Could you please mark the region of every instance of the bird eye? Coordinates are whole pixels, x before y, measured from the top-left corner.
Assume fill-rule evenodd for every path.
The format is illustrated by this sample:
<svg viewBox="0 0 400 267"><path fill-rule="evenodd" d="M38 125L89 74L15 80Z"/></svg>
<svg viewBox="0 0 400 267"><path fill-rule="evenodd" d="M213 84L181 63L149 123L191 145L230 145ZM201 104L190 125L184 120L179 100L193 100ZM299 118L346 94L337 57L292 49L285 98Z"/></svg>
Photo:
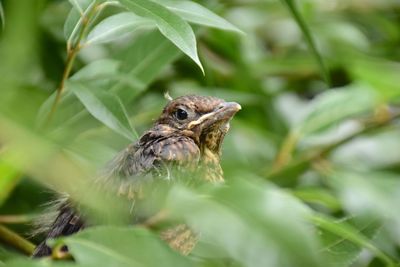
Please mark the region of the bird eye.
<svg viewBox="0 0 400 267"><path fill-rule="evenodd" d="M179 120L183 120L187 119L188 115L188 114L185 110L181 109L177 109L175 113L176 118Z"/></svg>

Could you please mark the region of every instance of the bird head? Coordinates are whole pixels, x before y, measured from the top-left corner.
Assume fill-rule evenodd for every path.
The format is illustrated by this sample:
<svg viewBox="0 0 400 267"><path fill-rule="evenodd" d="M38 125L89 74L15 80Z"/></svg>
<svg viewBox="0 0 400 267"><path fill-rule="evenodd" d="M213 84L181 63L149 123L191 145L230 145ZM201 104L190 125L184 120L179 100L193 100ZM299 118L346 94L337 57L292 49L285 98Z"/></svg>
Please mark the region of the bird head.
<svg viewBox="0 0 400 267"><path fill-rule="evenodd" d="M170 101L166 106L157 122L158 125L165 125L170 129L193 139L202 151L206 149L213 153L219 154L224 137L229 129L229 123L232 118L241 108L240 104L233 102L227 102L221 99L215 97L203 96L190 95L186 96L182 96Z"/></svg>

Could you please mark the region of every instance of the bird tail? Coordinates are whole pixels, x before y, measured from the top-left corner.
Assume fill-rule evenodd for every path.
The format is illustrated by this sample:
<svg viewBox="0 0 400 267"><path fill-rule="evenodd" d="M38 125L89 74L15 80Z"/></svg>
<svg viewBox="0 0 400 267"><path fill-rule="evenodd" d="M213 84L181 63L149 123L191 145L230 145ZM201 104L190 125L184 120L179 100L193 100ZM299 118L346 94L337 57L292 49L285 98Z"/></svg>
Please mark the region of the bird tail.
<svg viewBox="0 0 400 267"><path fill-rule="evenodd" d="M75 211L69 201L64 201L59 204L57 211L57 215L51 224L42 228L46 233L45 240L40 243L36 248L32 255L32 257L36 258L41 257L48 256L52 254L52 250L46 243L47 240L61 236L65 236L70 235L84 228L84 223L82 219ZM43 232L43 230L40 231Z"/></svg>

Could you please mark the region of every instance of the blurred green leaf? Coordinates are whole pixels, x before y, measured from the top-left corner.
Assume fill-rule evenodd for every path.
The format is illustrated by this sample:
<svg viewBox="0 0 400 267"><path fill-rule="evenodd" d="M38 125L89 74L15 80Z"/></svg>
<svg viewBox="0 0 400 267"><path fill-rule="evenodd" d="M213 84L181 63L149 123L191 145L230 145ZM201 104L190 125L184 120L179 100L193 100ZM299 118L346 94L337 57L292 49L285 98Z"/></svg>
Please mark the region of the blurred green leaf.
<svg viewBox="0 0 400 267"><path fill-rule="evenodd" d="M215 246L222 252L245 266L290 266L294 264L298 266L321 266L318 257L312 248L316 248L317 244L309 227L303 223L308 211L306 207L292 197L278 189L266 184L261 184L244 181L236 181L225 186L211 190L211 195L204 194L179 187L174 188L169 196L168 207L177 215L182 216L191 227L201 233L201 241Z"/></svg>
<svg viewBox="0 0 400 267"><path fill-rule="evenodd" d="M393 101L398 102L400 95L400 90L398 84L398 74L400 71L400 63L392 61L381 60L374 58L364 58L362 59L354 60L352 64L352 68L350 70L355 79L365 82L378 92L382 97L382 102L389 102Z"/></svg>
<svg viewBox="0 0 400 267"><path fill-rule="evenodd" d="M62 238L58 241L67 244L70 252L78 263L87 266L122 266L160 266L160 262L164 266L192 266L194 265L186 258L173 251L162 241L156 236L145 229L129 227L124 228L118 227L93 227L70 237Z"/></svg>
<svg viewBox="0 0 400 267"><path fill-rule="evenodd" d="M137 16L131 12L123 12L109 17L105 19L95 26L91 32L88 35L85 45L90 45L109 42L124 36L128 33L131 33L145 27L153 26L154 22L152 20Z"/></svg>
<svg viewBox="0 0 400 267"><path fill-rule="evenodd" d="M160 32L178 47L182 51L192 59L200 68L204 72L203 68L198 56L195 36L192 29L189 24L166 8L154 2L146 0L119 0L126 8L140 16L154 20Z"/></svg>
<svg viewBox="0 0 400 267"><path fill-rule="evenodd" d="M15 259L13 260L7 261L5 266L10 267L77 267L84 266L75 263L69 262L63 262L51 261L50 259L46 259L38 261L38 260L19 259Z"/></svg>
<svg viewBox="0 0 400 267"><path fill-rule="evenodd" d="M137 138L137 134L133 130L131 126L124 106L117 96L109 92L99 90L89 87L82 83L69 81L67 85L67 89L73 91L88 111L97 119L113 130L130 140Z"/></svg>
<svg viewBox="0 0 400 267"><path fill-rule="evenodd" d="M335 212L335 211L339 211L341 207L340 202L330 191L317 187L313 187L315 188L299 188L293 191L294 196L298 197L298 198L307 203L314 204L318 204L324 206L328 208L332 211Z"/></svg>
<svg viewBox="0 0 400 267"><path fill-rule="evenodd" d="M397 204L400 200L400 195L398 189L400 185L399 175L394 173L386 172L367 172L351 170L338 170L330 175L329 178L330 183L337 192L344 208L348 211L355 214L371 214L383 219L389 219L396 223L400 222L400 214L397 210ZM393 233L397 232L397 227L389 223L390 228ZM400 242L400 238L396 233L392 237L398 242ZM353 197L357 195L357 199Z"/></svg>
<svg viewBox="0 0 400 267"><path fill-rule="evenodd" d="M236 32L244 34L243 32L229 22L223 18L217 15L208 9L199 4L195 2L182 0L157 0L158 3L168 8L187 21L197 24L211 27L223 30L227 30Z"/></svg>
<svg viewBox="0 0 400 267"><path fill-rule="evenodd" d="M375 218L370 218L366 223L364 222L359 229L349 224L348 220L344 220L336 221L326 216L320 215L314 215L311 219L321 230L321 238L324 244L324 246L321 251L329 259L329 263L331 266L344 267L351 266L360 254L364 247L373 253L389 266L394 266L394 261L373 244L370 240L373 239L382 226L381 222Z"/></svg>
<svg viewBox="0 0 400 267"><path fill-rule="evenodd" d="M298 128L300 135L308 135L316 133L322 130L325 130L344 120L353 118L358 115L368 112L373 112L374 108L377 106L378 102L377 94L372 90L358 85L354 85L329 91L328 91L320 95L312 101L310 111Z"/></svg>
<svg viewBox="0 0 400 267"><path fill-rule="evenodd" d="M0 206L2 206L5 201L18 183L20 179L20 175L18 171L14 168L5 162L0 158Z"/></svg>

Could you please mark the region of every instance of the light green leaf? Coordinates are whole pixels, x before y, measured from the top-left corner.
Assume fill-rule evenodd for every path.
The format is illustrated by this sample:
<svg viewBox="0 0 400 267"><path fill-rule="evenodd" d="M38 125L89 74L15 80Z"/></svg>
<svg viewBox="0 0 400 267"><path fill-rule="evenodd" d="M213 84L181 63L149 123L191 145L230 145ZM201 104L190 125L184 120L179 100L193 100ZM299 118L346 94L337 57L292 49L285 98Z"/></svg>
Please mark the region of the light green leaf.
<svg viewBox="0 0 400 267"><path fill-rule="evenodd" d="M86 9L87 5L86 5L88 1L84 0L69 0L69 1L74 8L81 14L83 14L84 10Z"/></svg>
<svg viewBox="0 0 400 267"><path fill-rule="evenodd" d="M210 189L210 192L198 192L182 187L175 187L169 194L167 205L172 214L183 217L189 226L201 233L202 251L207 244L211 244L219 250L221 254L238 262L240 266L321 266L315 250L318 244L311 227L303 221L309 212L307 208L294 198L271 185L254 183L246 181L235 181L218 188Z"/></svg>
<svg viewBox="0 0 400 267"><path fill-rule="evenodd" d="M166 67L168 65L180 55L180 50L165 38L157 31L153 31L142 36L126 49L122 51L118 54L118 58L122 60L121 73L132 79L134 79L138 82L128 83L123 79L119 80L110 90L118 95L125 104L130 101L149 85Z"/></svg>
<svg viewBox="0 0 400 267"><path fill-rule="evenodd" d="M74 41L75 36L81 26L81 18L84 13L86 13L90 6L94 4L94 0L80 0L78 1L77 1L79 8L79 9L73 7L69 13L66 20L64 24L64 34L65 40ZM78 11L80 10L84 11L82 12Z"/></svg>
<svg viewBox="0 0 400 267"><path fill-rule="evenodd" d="M8 164L0 158L0 208L4 202L8 197L18 183L20 179L20 176L17 170Z"/></svg>
<svg viewBox="0 0 400 267"><path fill-rule="evenodd" d="M197 24L212 27L219 29L238 32L243 34L244 33L235 26L223 18L214 13L196 2L188 1L161 0L156 0L159 4L163 5L187 21Z"/></svg>
<svg viewBox="0 0 400 267"><path fill-rule="evenodd" d="M299 132L303 135L309 135L328 128L343 120L352 118L357 115L370 111L372 111L377 104L377 93L367 88L356 85L348 87L327 91L312 101L311 110L303 121L299 126Z"/></svg>
<svg viewBox="0 0 400 267"><path fill-rule="evenodd" d="M320 237L324 244L324 245L321 251L332 266L343 267L349 266L354 262L361 252L364 247L373 253L382 260L390 265L394 263L387 255L374 245L371 241L375 236L382 226L382 222L374 218L369 217L368 221L355 218L343 220L334 220L329 217L320 214L316 214L309 218L321 229ZM352 226L351 222L356 225L357 226Z"/></svg>
<svg viewBox="0 0 400 267"><path fill-rule="evenodd" d="M353 77L356 79L367 83L382 96L382 101L399 101L400 97L399 79L400 65L398 62L391 61L374 58L360 58L351 63L349 70Z"/></svg>
<svg viewBox="0 0 400 267"><path fill-rule="evenodd" d="M384 220L390 222L387 227L393 234L393 238L400 243L400 239L397 232L400 221L400 215L398 211L398 204L400 200L400 195L398 190L400 187L400 178L398 174L389 172L366 172L350 170L339 170L329 175L329 180L332 186L336 191L343 206L349 212L358 214L375 215Z"/></svg>
<svg viewBox="0 0 400 267"><path fill-rule="evenodd" d="M114 75L114 77L118 77L118 81L110 89L111 92L117 95L124 104L131 102L141 92L174 60L181 54L180 50L156 30L145 34L131 45L118 53L117 57L121 62L121 66L120 75ZM86 110L74 108L74 115L68 117L63 121L62 126L71 129L71 125L79 124L81 129L83 125L87 125L86 129L91 126L81 122L90 117ZM54 100L54 94L40 108L40 116L38 116L38 121L44 118ZM72 105L70 101L65 101L71 99L67 91L60 103L59 111L64 108ZM102 87L100 88L107 89Z"/></svg>
<svg viewBox="0 0 400 267"><path fill-rule="evenodd" d="M53 261L50 259L46 259L38 261L39 260L25 259L15 259L13 260L7 261L5 266L10 267L78 267L81 265L76 265L75 263L63 261L62 262L58 261Z"/></svg>
<svg viewBox="0 0 400 267"><path fill-rule="evenodd" d="M328 190L316 187L308 188L310 187L304 187L306 188L302 188L296 189L292 191L293 195L305 202L308 203L321 205L329 209L334 212L338 211L342 208L341 207L339 200L329 191Z"/></svg>
<svg viewBox="0 0 400 267"><path fill-rule="evenodd" d="M173 251L155 235L144 229L129 227L93 227L70 237L63 238L59 241L66 243L70 251L77 263L86 266L122 266L141 266L155 267L161 266L193 266L190 260Z"/></svg>
<svg viewBox="0 0 400 267"><path fill-rule="evenodd" d="M94 86L98 87L102 86L106 86L109 81L113 78L118 75L118 69L120 65L120 61L109 59L101 59L92 62L85 66L73 75L70 79L74 81L84 82L86 84L90 84L90 86ZM59 105L58 111L56 115L57 116L66 111L71 109L71 112L68 112L66 112L67 117L73 115L70 113L76 113L77 104L75 104L76 98L71 92L68 91L64 93ZM47 117L55 98L56 92L54 92L44 101L39 110L37 118L37 124L42 126Z"/></svg>
<svg viewBox="0 0 400 267"><path fill-rule="evenodd" d="M102 43L109 42L124 36L126 34L131 33L140 29L147 26L154 26L154 21L141 17L137 16L131 12L124 12L109 17L105 19L98 24L93 29L89 34L86 41L86 45Z"/></svg>
<svg viewBox="0 0 400 267"><path fill-rule="evenodd" d="M85 66L73 75L70 79L74 81L86 82L93 81L100 79L108 79L117 74L120 63L119 61L111 59L99 59L101 60L94 61Z"/></svg>
<svg viewBox="0 0 400 267"><path fill-rule="evenodd" d="M119 0L126 8L140 16L154 20L161 33L172 42L195 62L200 68L204 72L202 65L198 57L197 51L196 40L193 30L187 22L163 6L148 0Z"/></svg>
<svg viewBox="0 0 400 267"><path fill-rule="evenodd" d="M82 103L89 112L97 119L108 127L132 141L137 135L133 130L128 119L128 117L124 107L119 98L112 93L94 89L87 86L82 83L72 82L72 81L67 83L67 89L72 90Z"/></svg>

